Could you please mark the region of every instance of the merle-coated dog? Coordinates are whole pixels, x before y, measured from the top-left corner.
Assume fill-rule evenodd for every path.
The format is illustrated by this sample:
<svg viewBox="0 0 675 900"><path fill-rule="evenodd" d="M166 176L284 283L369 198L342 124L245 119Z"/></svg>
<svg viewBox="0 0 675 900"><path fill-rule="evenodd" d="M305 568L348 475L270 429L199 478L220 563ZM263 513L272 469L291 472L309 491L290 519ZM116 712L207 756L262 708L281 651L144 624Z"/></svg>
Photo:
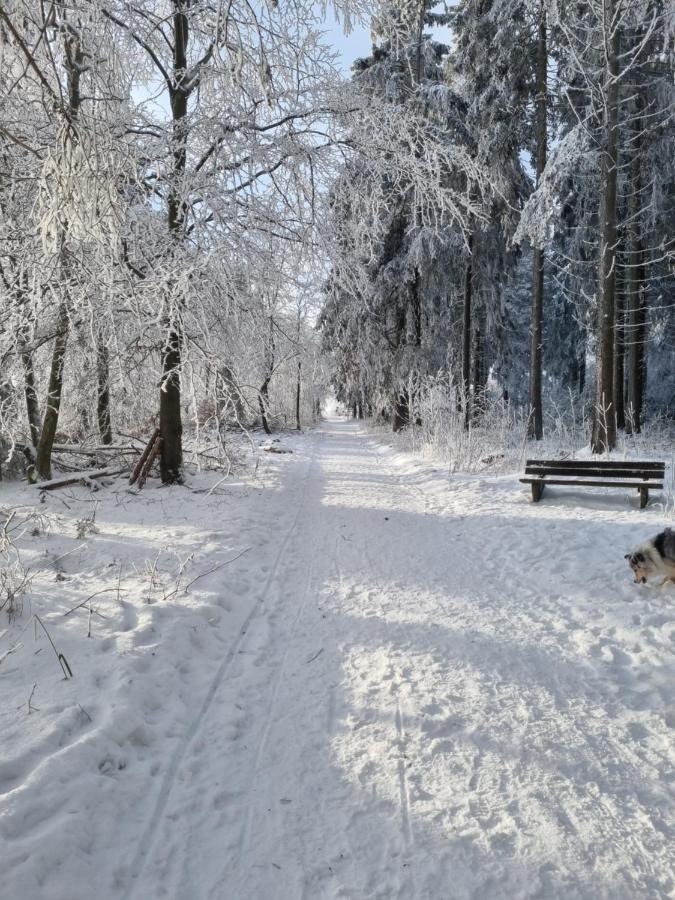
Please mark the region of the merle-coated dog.
<svg viewBox="0 0 675 900"><path fill-rule="evenodd" d="M634 582L645 584L648 579L659 575L663 576L662 584L671 581L675 582L675 531L667 528L657 535L639 546L631 553L624 555L628 560L634 575Z"/></svg>

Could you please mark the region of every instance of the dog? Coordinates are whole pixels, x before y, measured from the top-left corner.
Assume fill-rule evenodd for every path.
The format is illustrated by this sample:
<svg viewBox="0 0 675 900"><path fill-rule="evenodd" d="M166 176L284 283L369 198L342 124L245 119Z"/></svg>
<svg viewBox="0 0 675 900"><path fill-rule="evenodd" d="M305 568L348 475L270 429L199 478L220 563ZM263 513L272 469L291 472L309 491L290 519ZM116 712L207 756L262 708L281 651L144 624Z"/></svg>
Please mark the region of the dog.
<svg viewBox="0 0 675 900"><path fill-rule="evenodd" d="M646 584L648 579L659 575L663 576L662 585L668 582L675 582L675 531L667 528L657 535L639 546L631 553L625 555L634 574L634 583Z"/></svg>

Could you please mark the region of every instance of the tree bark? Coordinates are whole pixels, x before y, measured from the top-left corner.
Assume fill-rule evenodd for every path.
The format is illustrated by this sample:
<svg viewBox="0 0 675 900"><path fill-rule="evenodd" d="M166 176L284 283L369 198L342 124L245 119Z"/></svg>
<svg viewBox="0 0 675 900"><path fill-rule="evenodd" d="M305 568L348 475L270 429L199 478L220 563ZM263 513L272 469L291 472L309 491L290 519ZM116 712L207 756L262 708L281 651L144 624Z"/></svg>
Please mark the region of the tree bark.
<svg viewBox="0 0 675 900"><path fill-rule="evenodd" d="M541 440L543 435L542 371L543 341L544 269L544 256L543 249L534 246L533 253L532 309L531 340L530 387L530 415L528 423L528 437ZM536 185L538 186L546 164L547 150L547 22L543 1L540 6L538 34L536 80Z"/></svg>
<svg viewBox="0 0 675 900"><path fill-rule="evenodd" d="M465 429L469 429L471 405L470 399L471 381L471 339L472 305L473 255L474 238L472 233L468 240L469 255L466 266L464 280L463 303L462 357L462 377L464 424Z"/></svg>
<svg viewBox="0 0 675 900"><path fill-rule="evenodd" d="M259 391L258 399L261 416L262 425L265 432L268 436L272 434L268 419L267 412L269 397L269 385L270 377L266 377Z"/></svg>
<svg viewBox="0 0 675 900"><path fill-rule="evenodd" d="M301 431L301 418L300 414L301 404L301 362L299 359L297 366L296 394L295 401L296 425L296 430Z"/></svg>
<svg viewBox="0 0 675 900"><path fill-rule="evenodd" d="M633 152L630 168L630 182L627 233L626 300L627 304L625 342L627 346L627 398L626 433L640 433L642 424L645 368L646 310L644 286L644 251L641 233L641 203L642 181L641 162L642 140L641 98L638 93Z"/></svg>
<svg viewBox="0 0 675 900"><path fill-rule="evenodd" d="M591 447L593 453L601 453L614 448L616 444L616 411L613 404L613 386L615 315L616 250L617 236L617 173L619 124L618 89L620 38L618 25L615 20L616 7L615 0L604 0L604 19L607 32L605 74L605 103L604 144L602 182L603 188L600 206L600 258L598 284L598 309L596 355L596 385Z"/></svg>
<svg viewBox="0 0 675 900"><path fill-rule="evenodd" d="M409 399L407 389L402 389L397 395L394 407L393 426L393 431L396 432L403 430L409 423Z"/></svg>
<svg viewBox="0 0 675 900"><path fill-rule="evenodd" d="M581 352L578 358L578 393L579 397L583 396L586 384L586 363L587 343L585 339L582 341Z"/></svg>
<svg viewBox="0 0 675 900"><path fill-rule="evenodd" d="M616 308L615 315L616 321L614 342L613 387L613 402L616 413L616 421L617 429L625 429L625 411L624 400L625 378L625 342L624 338L625 324L625 268L622 264L617 280L615 297L616 301Z"/></svg>
<svg viewBox="0 0 675 900"><path fill-rule="evenodd" d="M269 321L269 335L267 345L265 349L266 363L266 372L265 377L258 394L258 400L263 428L266 434L271 435L271 430L268 419L269 395L269 386L274 370L275 349L274 334L274 318L270 314Z"/></svg>
<svg viewBox="0 0 675 900"><path fill-rule="evenodd" d="M69 317L66 303L62 302L60 306L57 327L57 334L53 349L46 407L36 454L36 470L40 479L45 480L51 479L51 454L57 428L63 387L63 374L69 329Z"/></svg>
<svg viewBox="0 0 675 900"><path fill-rule="evenodd" d="M36 470L39 477L46 480L51 479L51 456L58 423L63 387L63 375L70 323L68 307L68 291L69 265L66 253L66 236L68 227L66 222L62 227L62 231L59 237L59 252L60 270L64 298L60 301L57 320L57 333L52 354L47 400L42 427L36 451ZM67 136L63 139L76 143L78 139L76 124L81 104L80 79L84 67L85 55L79 38L69 34L63 44L66 70L68 102L66 112L69 125Z"/></svg>
<svg viewBox="0 0 675 900"><path fill-rule="evenodd" d="M162 484L173 484L182 482L182 426L180 376L181 354L181 328L175 324L170 324L165 344L162 349L162 372L160 394L159 424L161 437L160 468Z"/></svg>
<svg viewBox="0 0 675 900"><path fill-rule="evenodd" d="M37 448L40 436L40 421L38 397L35 380L33 353L29 346L31 338L31 324L26 311L28 296L28 285L26 273L22 271L16 275L15 285L19 299L18 303L21 320L18 337L18 346L24 378L24 394L29 431L32 447ZM14 268L17 262L11 260ZM7 285L7 280L3 278Z"/></svg>
<svg viewBox="0 0 675 900"><path fill-rule="evenodd" d="M483 362L483 340L481 330L481 323L477 323L474 329L473 340L472 367L472 382L473 392L472 415L474 420L478 419L483 411L484 407Z"/></svg>
<svg viewBox="0 0 675 900"><path fill-rule="evenodd" d="M98 386L97 399L97 417L99 432L102 444L109 445L113 442L110 396L110 380L109 357L108 349L103 342L102 336L98 336L97 345L97 382Z"/></svg>
<svg viewBox="0 0 675 900"><path fill-rule="evenodd" d="M182 244L186 212L185 201L181 195L186 167L187 120L190 89L186 82L187 76L187 52L189 36L188 18L185 12L185 4L179 0L173 0L173 79L169 93L173 124L172 143L173 169L168 198L168 228L173 248ZM181 483L182 479L182 427L180 371L182 362L182 325L180 311L181 301L176 298L167 297L167 305L169 312L166 319L167 336L162 349L162 368L159 424L161 436L160 473L163 484Z"/></svg>
<svg viewBox="0 0 675 900"><path fill-rule="evenodd" d="M22 345L20 353L24 375L24 392L29 430L32 446L36 449L40 438L39 406L36 387L32 352Z"/></svg>

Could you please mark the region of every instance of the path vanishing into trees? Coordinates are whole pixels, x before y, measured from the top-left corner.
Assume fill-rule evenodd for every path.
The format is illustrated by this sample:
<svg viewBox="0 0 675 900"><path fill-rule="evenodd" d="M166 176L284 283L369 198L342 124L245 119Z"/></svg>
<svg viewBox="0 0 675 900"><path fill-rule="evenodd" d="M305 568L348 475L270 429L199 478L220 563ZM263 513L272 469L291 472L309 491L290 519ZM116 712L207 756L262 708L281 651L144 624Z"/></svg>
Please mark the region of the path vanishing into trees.
<svg viewBox="0 0 675 900"><path fill-rule="evenodd" d="M615 551L634 520L601 498L599 510L578 509L580 498L532 507L509 479L447 479L382 447L351 421L331 420L318 433L298 440L275 503L279 518L270 521L277 539L264 554L266 575L248 618L219 668L185 742L165 772L156 806L140 841L129 884L134 898L313 898L665 897L673 886L673 718L667 719L670 684L665 676L669 640L659 632L658 606L627 604L633 589L622 570L612 582L598 561Z"/></svg>

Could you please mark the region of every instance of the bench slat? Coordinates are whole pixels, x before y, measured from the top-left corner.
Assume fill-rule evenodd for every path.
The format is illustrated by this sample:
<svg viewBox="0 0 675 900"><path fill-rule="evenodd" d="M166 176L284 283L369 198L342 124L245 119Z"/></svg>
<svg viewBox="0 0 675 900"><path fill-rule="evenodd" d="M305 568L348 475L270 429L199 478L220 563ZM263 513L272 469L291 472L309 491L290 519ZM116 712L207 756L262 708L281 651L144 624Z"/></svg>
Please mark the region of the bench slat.
<svg viewBox="0 0 675 900"><path fill-rule="evenodd" d="M571 478L547 478L534 476L532 477L520 478L520 483L539 484L546 486L551 485L569 485L610 487L623 488L627 487L642 488L650 490L662 490L664 485L660 482L652 481L618 481L590 479L580 480Z"/></svg>
<svg viewBox="0 0 675 900"><path fill-rule="evenodd" d="M588 476L622 478L648 478L663 477L664 472L645 470L639 468L615 470L611 470L601 466L579 468L536 465L527 465L524 474L531 475L549 475L565 477L570 476Z"/></svg>
<svg viewBox="0 0 675 900"><path fill-rule="evenodd" d="M568 460L548 460L526 459L526 466L538 466L562 468L605 468L609 470L636 469L663 472L665 471L665 462L642 461L640 460L632 461L592 460L580 460L576 459Z"/></svg>

